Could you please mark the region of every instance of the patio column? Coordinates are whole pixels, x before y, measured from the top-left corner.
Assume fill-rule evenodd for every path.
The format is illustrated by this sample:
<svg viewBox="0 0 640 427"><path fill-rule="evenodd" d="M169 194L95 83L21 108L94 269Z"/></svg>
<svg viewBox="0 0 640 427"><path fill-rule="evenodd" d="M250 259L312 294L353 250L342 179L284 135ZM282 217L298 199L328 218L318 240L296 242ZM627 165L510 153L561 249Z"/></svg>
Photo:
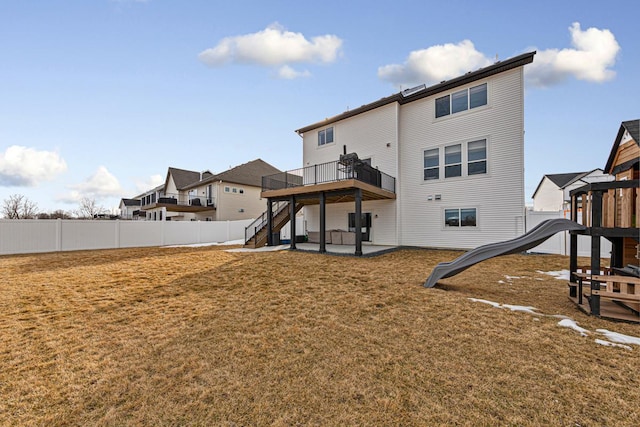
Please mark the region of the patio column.
<svg viewBox="0 0 640 427"><path fill-rule="evenodd" d="M273 204L272 199L268 198L267 201L267 245L269 246L273 246L273 215L272 206Z"/></svg>
<svg viewBox="0 0 640 427"><path fill-rule="evenodd" d="M320 196L320 208L319 206L320 212L320 244L319 253L326 253L326 200L325 193L321 191Z"/></svg>
<svg viewBox="0 0 640 427"><path fill-rule="evenodd" d="M295 207L296 202L295 200L295 196L291 196L290 199L290 231L291 229L290 235L291 239L290 240L290 249L296 249L296 221L295 214L296 216Z"/></svg>
<svg viewBox="0 0 640 427"><path fill-rule="evenodd" d="M358 188L355 192L355 243L356 241L355 254L357 256L362 256L362 234L361 230L362 202L362 190Z"/></svg>

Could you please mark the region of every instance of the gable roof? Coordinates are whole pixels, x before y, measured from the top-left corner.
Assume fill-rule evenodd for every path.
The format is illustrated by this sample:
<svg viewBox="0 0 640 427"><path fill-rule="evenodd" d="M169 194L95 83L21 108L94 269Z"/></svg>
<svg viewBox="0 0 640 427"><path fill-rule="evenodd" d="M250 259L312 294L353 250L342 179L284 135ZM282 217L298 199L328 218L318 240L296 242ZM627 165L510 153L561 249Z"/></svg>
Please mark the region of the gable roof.
<svg viewBox="0 0 640 427"><path fill-rule="evenodd" d="M640 119L631 120L622 122L615 140L604 170L610 172L623 136L625 135L625 131L629 133L637 145L640 145Z"/></svg>
<svg viewBox="0 0 640 427"><path fill-rule="evenodd" d="M172 176L177 189L182 190L191 184L200 180L201 176L200 172L186 170L177 168L169 167L167 173L167 177L165 181L165 189L170 175Z"/></svg>
<svg viewBox="0 0 640 427"><path fill-rule="evenodd" d="M537 51L531 51L503 61L499 61L491 65L463 75L423 89L403 91L362 106L316 123L301 128L295 131L300 135L306 132L374 109L388 104L396 102L402 105L411 102L442 92L451 90L457 87L500 73L531 63Z"/></svg>
<svg viewBox="0 0 640 427"><path fill-rule="evenodd" d="M534 199L543 182L545 178L549 179L552 182L560 189L563 189L575 182L588 175L601 169L597 168L591 171L583 172L578 172L555 174L545 174L539 183L537 187L532 196Z"/></svg>
<svg viewBox="0 0 640 427"><path fill-rule="evenodd" d="M185 187L185 189L196 187L210 182L221 181L258 187L262 187L262 177L268 175L280 173L281 171L268 163L261 159L258 159L245 163L218 174L213 175L193 183Z"/></svg>

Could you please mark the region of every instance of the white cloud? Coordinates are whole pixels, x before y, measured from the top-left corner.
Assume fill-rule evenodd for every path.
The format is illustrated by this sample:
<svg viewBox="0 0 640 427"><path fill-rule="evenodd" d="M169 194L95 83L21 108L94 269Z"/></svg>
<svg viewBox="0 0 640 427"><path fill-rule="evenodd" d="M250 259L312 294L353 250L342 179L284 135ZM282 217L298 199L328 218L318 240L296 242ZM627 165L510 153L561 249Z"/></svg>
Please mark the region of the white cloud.
<svg viewBox="0 0 640 427"><path fill-rule="evenodd" d="M569 28L573 48L542 50L537 53L533 63L525 67L525 74L528 83L535 86L544 87L560 83L572 76L580 80L599 83L613 79L616 73L609 68L614 67L620 47L613 33L607 29L589 28L585 32L581 30L580 23L574 22Z"/></svg>
<svg viewBox="0 0 640 427"><path fill-rule="evenodd" d="M156 174L144 179L140 180L136 180L135 185L136 185L136 189L138 193L142 193L152 189L164 183L165 179L162 175Z"/></svg>
<svg viewBox="0 0 640 427"><path fill-rule="evenodd" d="M81 183L69 186L71 190L68 194L57 197L58 201L69 203L76 203L86 197L97 200L102 200L109 197L118 196L122 196L124 192L117 178L113 175L103 166L99 166L94 174Z"/></svg>
<svg viewBox="0 0 640 427"><path fill-rule="evenodd" d="M229 63L242 64L254 64L262 66L280 66L295 63L333 63L339 56L343 41L335 35L325 35L313 37L309 40L301 33L296 33L288 31L276 23L263 30L255 33L224 38L215 46L201 52L197 57L204 63L213 67L221 66ZM281 69L279 74L286 78L298 77L305 74Z"/></svg>
<svg viewBox="0 0 640 427"><path fill-rule="evenodd" d="M40 182L53 180L56 176L66 171L67 167L65 160L56 152L46 151L42 151L27 147L14 145L7 148L4 153L0 153L0 186L5 186L30 187L38 185Z"/></svg>
<svg viewBox="0 0 640 427"><path fill-rule="evenodd" d="M283 65L278 71L277 74L277 78L290 80L302 77L308 77L312 74L308 70L298 71L287 65Z"/></svg>
<svg viewBox="0 0 640 427"><path fill-rule="evenodd" d="M397 86L413 86L419 84L432 84L462 75L470 71L490 65L492 61L483 54L475 49L474 44L469 40L464 40L457 44L448 43L443 45L436 45L420 50L412 51L403 64L392 64L379 67L378 72L379 78L390 82Z"/></svg>

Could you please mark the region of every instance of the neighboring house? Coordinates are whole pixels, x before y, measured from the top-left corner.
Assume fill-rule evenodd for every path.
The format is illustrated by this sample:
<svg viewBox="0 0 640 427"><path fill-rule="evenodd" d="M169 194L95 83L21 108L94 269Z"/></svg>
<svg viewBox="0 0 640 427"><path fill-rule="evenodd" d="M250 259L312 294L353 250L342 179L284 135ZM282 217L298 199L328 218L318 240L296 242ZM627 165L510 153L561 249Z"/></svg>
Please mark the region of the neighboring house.
<svg viewBox="0 0 640 427"><path fill-rule="evenodd" d="M141 199L137 198L132 199L122 198L119 206L120 212L120 218L129 220L138 219L139 214L141 209Z"/></svg>
<svg viewBox="0 0 640 427"><path fill-rule="evenodd" d="M571 205L570 191L591 182L607 181L615 179L611 176L604 173L602 169L597 168L591 171L585 172L554 174L548 174L544 176L538 185L532 197L534 211L551 211L556 212L561 211L570 212L570 203Z"/></svg>
<svg viewBox="0 0 640 427"><path fill-rule="evenodd" d="M529 52L491 65L430 87L421 86L401 92L297 130L302 139L304 168L264 178L262 196L268 200L266 230L248 240L250 246L262 246L284 220L280 212L293 213L303 207L308 230L320 237L320 252L324 251L329 230L336 229L354 233L356 255L361 255L362 240L381 245L453 248L471 248L484 244L513 238L524 233L524 90L523 67L533 61L535 52Z"/></svg>
<svg viewBox="0 0 640 427"><path fill-rule="evenodd" d="M210 221L250 219L258 216L264 211L265 201L260 197L262 176L280 172L278 169L260 159L256 159L218 174L207 171L201 173L172 167L168 169L167 176L164 185L144 198L142 206L148 220L174 220L184 221L195 220Z"/></svg>
<svg viewBox="0 0 640 427"><path fill-rule="evenodd" d="M572 220L579 222L588 227L583 231L571 232L571 249L570 260L571 282L576 280L575 274L578 268L577 241L578 235L591 236L591 262L587 268L594 272L601 272L600 244L601 236L612 242L610 266L612 274L638 275L640 262L640 119L622 122L603 171L615 177L615 181L590 183L574 190L570 193L573 206L583 205L582 217L578 218L577 212L572 215ZM629 298L633 301L617 306L629 308L632 313L632 319L639 320L640 302L640 294L636 293ZM589 309L592 314L600 315L600 296L592 293L589 300ZM577 296L578 304L582 303L582 292Z"/></svg>

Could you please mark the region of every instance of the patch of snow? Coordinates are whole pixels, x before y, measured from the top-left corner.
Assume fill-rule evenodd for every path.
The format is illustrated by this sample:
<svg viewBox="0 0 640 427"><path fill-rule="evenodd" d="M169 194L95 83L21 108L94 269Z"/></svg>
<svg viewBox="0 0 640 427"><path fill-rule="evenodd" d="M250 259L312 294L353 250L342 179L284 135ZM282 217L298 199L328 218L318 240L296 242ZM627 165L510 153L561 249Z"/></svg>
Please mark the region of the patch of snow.
<svg viewBox="0 0 640 427"><path fill-rule="evenodd" d="M244 245L244 240L240 239L239 240L235 240L223 242L212 242L192 244L178 245L174 245L162 246L166 248L187 247L198 247L217 246L240 245Z"/></svg>
<svg viewBox="0 0 640 427"><path fill-rule="evenodd" d="M498 283L500 284L504 284L506 283L502 280L499 280Z"/></svg>
<svg viewBox="0 0 640 427"><path fill-rule="evenodd" d="M640 338L626 335L606 330L607 329L598 329L595 331L606 336L608 340L619 343L640 345Z"/></svg>
<svg viewBox="0 0 640 427"><path fill-rule="evenodd" d="M482 299L470 298L468 299L472 301L473 302L479 302L491 305L496 308L502 308L500 303L498 303L491 301Z"/></svg>
<svg viewBox="0 0 640 427"><path fill-rule="evenodd" d="M570 271L568 270L550 271L546 272L538 270L537 272L541 274L544 274L552 276L556 279L561 280L570 280Z"/></svg>
<svg viewBox="0 0 640 427"><path fill-rule="evenodd" d="M518 276L513 276L505 275L505 278L508 280L519 279L522 277Z"/></svg>
<svg viewBox="0 0 640 427"><path fill-rule="evenodd" d="M600 345L614 347L620 347L628 350L632 350L632 347L622 344L618 344L603 340L599 339L595 339L595 343Z"/></svg>
<svg viewBox="0 0 640 427"><path fill-rule="evenodd" d="M570 319L562 319L558 324L558 326L565 327L572 329L578 332L583 336L587 336L589 331L588 330L578 326L576 322L574 320Z"/></svg>
<svg viewBox="0 0 640 427"><path fill-rule="evenodd" d="M289 246L291 245L280 245L278 246L266 246L259 248L255 249L247 248L242 248L228 249L224 251L226 252L248 252L252 253L259 252L265 252L285 250L291 247Z"/></svg>
<svg viewBox="0 0 640 427"><path fill-rule="evenodd" d="M512 311L516 311L523 312L531 314L538 316L541 315L534 310L538 310L535 307L514 305L503 304L502 307L510 309Z"/></svg>

